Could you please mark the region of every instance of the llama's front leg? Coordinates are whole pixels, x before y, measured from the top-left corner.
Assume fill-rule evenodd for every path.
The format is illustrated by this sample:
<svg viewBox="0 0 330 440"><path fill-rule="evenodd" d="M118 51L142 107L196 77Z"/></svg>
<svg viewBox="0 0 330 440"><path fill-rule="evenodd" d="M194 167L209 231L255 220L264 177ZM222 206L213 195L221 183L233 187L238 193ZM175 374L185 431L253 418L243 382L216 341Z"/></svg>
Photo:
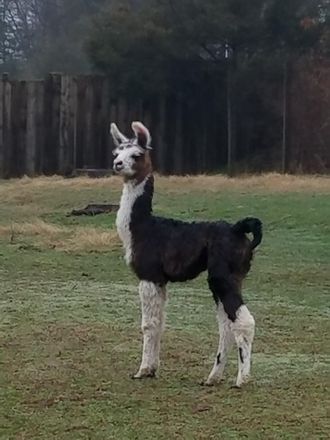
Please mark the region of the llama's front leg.
<svg viewBox="0 0 330 440"><path fill-rule="evenodd" d="M217 307L217 315L219 326L219 344L216 358L212 369L205 384L209 386L214 384L222 379L222 378L227 361L228 355L234 341L234 337L230 327L231 322L228 317L224 311L223 306L220 302Z"/></svg>
<svg viewBox="0 0 330 440"><path fill-rule="evenodd" d="M231 328L234 335L238 350L238 374L236 382L236 386L239 387L248 380L250 374L251 360L252 348L252 344L254 337L255 326L255 322L253 317L246 306L247 305L243 305L236 311L236 320L231 323Z"/></svg>
<svg viewBox="0 0 330 440"><path fill-rule="evenodd" d="M136 379L140 379L146 377L154 377L159 364L160 342L165 322L165 315L166 293L165 286L160 286L150 282L145 281L141 281L139 285L139 293L141 301L142 317L143 347L142 360L138 373L133 377Z"/></svg>

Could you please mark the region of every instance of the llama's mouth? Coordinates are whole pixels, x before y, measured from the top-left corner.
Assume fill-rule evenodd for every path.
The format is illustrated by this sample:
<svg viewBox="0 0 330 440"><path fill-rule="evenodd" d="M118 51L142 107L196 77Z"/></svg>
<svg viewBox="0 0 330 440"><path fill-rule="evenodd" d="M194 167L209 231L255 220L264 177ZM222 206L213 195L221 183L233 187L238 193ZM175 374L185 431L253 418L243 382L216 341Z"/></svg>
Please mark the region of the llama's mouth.
<svg viewBox="0 0 330 440"><path fill-rule="evenodd" d="M114 164L113 168L114 172L118 174L122 171L123 171L124 167L122 163L116 163L118 164Z"/></svg>
<svg viewBox="0 0 330 440"><path fill-rule="evenodd" d="M130 179L134 177L136 173L135 172L135 171L128 168L123 167L119 168L114 166L113 169L115 175L122 176L122 177Z"/></svg>

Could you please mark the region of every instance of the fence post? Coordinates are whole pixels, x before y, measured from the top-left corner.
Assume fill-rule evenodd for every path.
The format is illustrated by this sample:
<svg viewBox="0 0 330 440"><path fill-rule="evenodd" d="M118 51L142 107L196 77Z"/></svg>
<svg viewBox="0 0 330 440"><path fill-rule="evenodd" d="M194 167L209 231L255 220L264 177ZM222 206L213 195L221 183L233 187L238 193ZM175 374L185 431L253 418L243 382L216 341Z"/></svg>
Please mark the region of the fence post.
<svg viewBox="0 0 330 440"><path fill-rule="evenodd" d="M63 75L61 81L61 92L60 115L60 129L59 152L59 171L65 175L69 174L73 171L74 161L73 156L75 148L74 146L75 136L74 129L75 131L76 103L76 82L74 78L66 75Z"/></svg>
<svg viewBox="0 0 330 440"><path fill-rule="evenodd" d="M26 134L26 168L25 170L28 175L33 176L36 171L36 156L37 134L36 118L37 108L37 89L35 81L31 81L27 83L27 111Z"/></svg>
<svg viewBox="0 0 330 440"><path fill-rule="evenodd" d="M175 128L174 149L174 153L173 155L174 159L173 161L175 174L183 174L184 170L183 144L182 132L183 116L183 102L182 97L180 92L176 97L175 120Z"/></svg>
<svg viewBox="0 0 330 440"><path fill-rule="evenodd" d="M282 105L282 140L281 163L281 171L284 175L285 171L286 173L287 165L286 161L287 157L287 100L288 70L288 63L286 59L283 68L283 85L282 94L283 92L282 100L283 98Z"/></svg>
<svg viewBox="0 0 330 440"><path fill-rule="evenodd" d="M25 164L26 155L25 151L26 143L26 129L27 107L26 81L13 80L15 81L11 81L11 132L11 145L9 153L9 168L11 176L21 177L25 172Z"/></svg>
<svg viewBox="0 0 330 440"><path fill-rule="evenodd" d="M109 117L110 121L108 121L107 126L108 141L109 161L109 166L111 166L113 159L112 152L114 148L112 137L110 134L110 123L118 123L118 106L118 102L112 98L110 96L110 102L109 106L110 106L109 112L110 116Z"/></svg>
<svg viewBox="0 0 330 440"><path fill-rule="evenodd" d="M3 120L2 128L3 150L2 154L3 158L2 173L2 177L6 178L10 177L9 160L10 153L12 145L11 117L11 84L9 81L9 75L5 72L2 77L3 91L3 109L2 122Z"/></svg>
<svg viewBox="0 0 330 440"><path fill-rule="evenodd" d="M110 137L109 131L110 119L110 84L108 78L103 78L102 85L101 98L100 121L100 131L99 135L101 144L100 145L101 150L103 149L103 168L110 168L112 162L112 158L111 151L109 147Z"/></svg>
<svg viewBox="0 0 330 440"><path fill-rule="evenodd" d="M94 115L93 116L94 97L94 89L93 85L92 76L87 76L88 80L86 84L85 97L85 113L84 117L85 123L85 138L86 140L84 152L84 166L88 168L93 168L95 165L95 155L94 157L95 152L93 142L93 121Z"/></svg>
<svg viewBox="0 0 330 440"><path fill-rule="evenodd" d="M46 174L53 174L59 172L58 160L59 138L60 116L61 79L61 75L56 73L50 73L46 78L44 86L44 129L42 161L40 165L40 170Z"/></svg>
<svg viewBox="0 0 330 440"><path fill-rule="evenodd" d="M156 144L157 152L156 152L158 159L158 168L161 173L165 173L166 169L166 157L167 151L165 139L166 119L166 100L165 96L160 96L158 100L158 114L157 137L157 146Z"/></svg>
<svg viewBox="0 0 330 440"><path fill-rule="evenodd" d="M36 122L35 120L36 128L36 159L35 172L38 174L43 173L44 153L44 148L43 148L45 141L45 110L46 110L44 106L45 102L45 80L37 80L36 83L36 99L37 103L36 114Z"/></svg>
<svg viewBox="0 0 330 440"><path fill-rule="evenodd" d="M2 77L0 80L0 178L4 178L4 161L5 157L4 132L4 80Z"/></svg>
<svg viewBox="0 0 330 440"><path fill-rule="evenodd" d="M229 176L232 175L232 157L233 153L232 148L232 94L232 90L231 67L230 62L228 59L227 64L227 173Z"/></svg>

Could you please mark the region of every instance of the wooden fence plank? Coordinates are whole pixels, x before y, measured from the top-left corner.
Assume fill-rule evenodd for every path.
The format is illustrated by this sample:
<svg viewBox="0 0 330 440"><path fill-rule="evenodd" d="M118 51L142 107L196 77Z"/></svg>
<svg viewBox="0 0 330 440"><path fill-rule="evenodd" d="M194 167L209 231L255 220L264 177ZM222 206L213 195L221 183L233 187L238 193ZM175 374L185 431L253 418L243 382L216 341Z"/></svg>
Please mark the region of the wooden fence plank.
<svg viewBox="0 0 330 440"><path fill-rule="evenodd" d="M158 169L161 173L165 173L166 169L166 160L167 148L165 136L166 124L166 96L160 96L158 100L158 111L157 124L155 128L156 130L155 146L156 152L155 152L157 159Z"/></svg>
<svg viewBox="0 0 330 440"><path fill-rule="evenodd" d="M174 111L176 116L175 119L175 126L173 127L175 135L174 140L174 152L173 169L176 174L184 174L184 163L183 140L182 134L183 112L183 106L182 97L179 95L176 96L175 109Z"/></svg>
<svg viewBox="0 0 330 440"><path fill-rule="evenodd" d="M44 154L45 134L45 106L44 108L45 100L45 82L40 80L36 82L36 99L37 103L36 108L36 142L37 144L35 149L36 151L36 160L35 171L38 175L43 173Z"/></svg>
<svg viewBox="0 0 330 440"><path fill-rule="evenodd" d="M75 136L74 132L75 128L76 106L76 82L74 78L64 75L61 81L61 93L60 116L60 128L59 153L59 169L60 173L66 175L71 173L73 169L73 155L75 148L74 144Z"/></svg>
<svg viewBox="0 0 330 440"><path fill-rule="evenodd" d="M5 154L4 133L4 81L1 77L0 82L0 178L4 178L5 170Z"/></svg>
<svg viewBox="0 0 330 440"><path fill-rule="evenodd" d="M27 107L26 81L20 81L16 80L11 82L11 117L12 143L10 151L9 169L12 176L17 177L24 175L25 171L26 161L25 163L26 131Z"/></svg>
<svg viewBox="0 0 330 440"><path fill-rule="evenodd" d="M196 171L203 172L207 171L207 161L208 139L208 126L207 128L208 116L207 107L208 99L205 99L201 93L199 96L199 104L198 106L200 110L200 116L201 126L200 133L201 137L200 141L200 145L197 146L197 160L198 162Z"/></svg>
<svg viewBox="0 0 330 440"><path fill-rule="evenodd" d="M3 177L7 178L11 177L9 162L11 152L12 144L11 112L11 100L12 88L7 74L4 74L2 79L3 83L3 137L3 143L4 147L3 156Z"/></svg>
<svg viewBox="0 0 330 440"><path fill-rule="evenodd" d="M166 149L165 160L164 162L165 168L164 172L169 175L173 169L174 151L173 145L174 147L175 135L174 137L175 131L174 132L175 122L175 112L172 111L175 105L175 101L174 100L173 95L168 95L166 98L166 104L165 125L164 139L165 145L169 147Z"/></svg>
<svg viewBox="0 0 330 440"><path fill-rule="evenodd" d="M93 84L94 90L93 115L93 137L92 141L93 155L94 158L93 163L95 167L104 169L106 167L105 162L105 149L103 143L103 135L102 137L104 122L104 115L102 111L103 107L103 101L105 98L103 95L103 78L99 76L94 78Z"/></svg>
<svg viewBox="0 0 330 440"><path fill-rule="evenodd" d="M27 111L26 134L26 147L25 151L26 155L25 157L26 163L25 173L31 176L35 175L36 169L36 158L37 136L37 122L36 124L37 116L37 87L35 81L31 81L27 83Z"/></svg>
<svg viewBox="0 0 330 440"><path fill-rule="evenodd" d="M44 109L44 131L42 147L42 159L40 165L42 172L46 174L53 174L59 171L58 166L58 159L60 124L60 109L61 87L61 74L50 73L47 77L44 84L44 101L43 105Z"/></svg>
<svg viewBox="0 0 330 440"><path fill-rule="evenodd" d="M86 86L85 107L85 137L86 141L84 155L84 167L89 168L94 168L94 162L93 139L93 116L94 90L92 84L91 78L90 76Z"/></svg>
<svg viewBox="0 0 330 440"><path fill-rule="evenodd" d="M115 123L117 124L117 103L115 99L110 98L110 114L109 118L110 120L108 124L107 125L107 129L109 141L109 167L111 167L113 163L113 156L112 152L115 148L112 137L110 134L110 123L114 122ZM111 95L111 90L110 93Z"/></svg>
<svg viewBox="0 0 330 440"><path fill-rule="evenodd" d="M104 168L112 168L112 159L110 139L109 131L110 119L110 84L107 78L102 78L101 102L100 119L99 121L100 125L99 129L100 131L100 137L102 156L102 162Z"/></svg>
<svg viewBox="0 0 330 440"><path fill-rule="evenodd" d="M75 164L76 168L82 169L85 164L86 138L86 125L85 121L86 109L86 93L87 81L85 76L80 76L80 74L77 78L77 102L76 125L76 153Z"/></svg>
<svg viewBox="0 0 330 440"><path fill-rule="evenodd" d="M10 128L11 132L11 143L10 147L8 151L8 165L10 176L18 177L18 171L16 165L18 161L19 157L19 151L18 147L19 141L19 124L20 114L15 112L19 111L20 103L18 102L19 98L19 85L18 81L11 81L11 101L10 108L11 112L10 119L11 124Z"/></svg>

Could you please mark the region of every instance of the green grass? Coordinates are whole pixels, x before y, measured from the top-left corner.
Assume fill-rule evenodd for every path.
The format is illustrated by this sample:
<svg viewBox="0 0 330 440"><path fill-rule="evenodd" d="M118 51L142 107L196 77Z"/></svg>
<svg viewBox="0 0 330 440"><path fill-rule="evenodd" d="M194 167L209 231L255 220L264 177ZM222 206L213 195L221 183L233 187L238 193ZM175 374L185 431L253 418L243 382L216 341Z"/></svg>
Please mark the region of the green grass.
<svg viewBox="0 0 330 440"><path fill-rule="evenodd" d="M138 369L141 354L140 315L136 280L123 262L121 250L116 241L107 247L84 246L84 234L96 227L101 232L114 228L114 214L88 218L65 217L68 211L91 202L119 201L120 185L117 180L74 180L46 179L0 182L0 439L58 439L62 440L95 439L137 440L160 439L329 439L330 315L330 179L321 179L317 182L301 177L302 184L287 178L287 184L271 187L267 178L261 177L250 185L248 180L218 181L213 177L214 187L198 186L198 181L157 179L154 212L184 219L236 219L249 215L259 216L264 221L264 240L256 255L252 270L246 282L244 295L257 324L254 348L252 380L241 390L230 389L236 377L236 352L232 352L224 384L211 388L200 387L199 382L207 377L212 365L218 339L213 301L203 276L193 282L169 285L170 298L167 311L167 326L163 341L159 379L140 382L132 381L129 376ZM33 224L37 220L59 227L61 231L39 233L37 229L15 229L14 224ZM80 230L81 248L73 248L71 239Z"/></svg>

